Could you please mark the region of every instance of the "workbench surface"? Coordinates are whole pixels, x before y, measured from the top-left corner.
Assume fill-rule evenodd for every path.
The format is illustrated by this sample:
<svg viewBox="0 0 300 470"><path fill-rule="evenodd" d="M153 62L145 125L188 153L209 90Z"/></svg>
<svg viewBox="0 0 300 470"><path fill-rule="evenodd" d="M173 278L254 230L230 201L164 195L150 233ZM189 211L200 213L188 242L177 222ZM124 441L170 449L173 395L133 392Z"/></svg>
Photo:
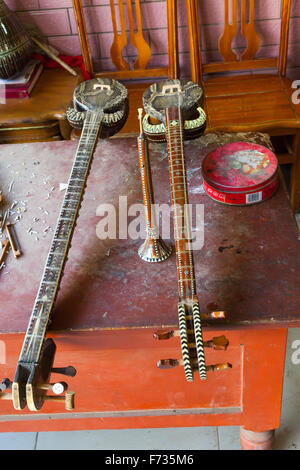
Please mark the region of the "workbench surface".
<svg viewBox="0 0 300 470"><path fill-rule="evenodd" d="M68 259L51 326L52 330L145 327L177 324L177 275L175 253L165 262L153 264L143 262L136 253L143 240L119 239L99 240L95 230L100 220L99 210L100 204L113 204L118 215L119 196L127 197L127 206L142 202L142 198L136 140L115 138L98 143L78 221ZM262 203L246 207L226 206L213 201L204 193L201 175L201 162L204 156L226 140L208 135L185 144L190 203L204 204L204 247L194 252L197 289L202 313L218 309L227 311L226 326L300 326L300 258L298 232L283 183L273 198ZM0 181L4 202L4 209L13 205L11 223L19 216L15 228L23 254L17 260L9 253L5 266L0 273L0 333L21 332L26 330L65 192L60 185L67 183L78 142L60 141L60 142L5 145L0 146ZM170 203L167 154L165 144L151 144L150 148L153 174L155 203ZM131 216L129 222L136 218Z"/></svg>

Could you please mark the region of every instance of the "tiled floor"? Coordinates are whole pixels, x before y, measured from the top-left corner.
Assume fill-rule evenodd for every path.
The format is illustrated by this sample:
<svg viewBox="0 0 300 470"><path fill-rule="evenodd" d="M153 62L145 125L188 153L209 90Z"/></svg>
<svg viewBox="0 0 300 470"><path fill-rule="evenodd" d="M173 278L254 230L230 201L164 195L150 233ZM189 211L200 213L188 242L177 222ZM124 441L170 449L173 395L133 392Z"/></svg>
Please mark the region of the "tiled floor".
<svg viewBox="0 0 300 470"><path fill-rule="evenodd" d="M115 430L77 431L60 432L18 433L0 433L0 450L105 450L201 450L240 450L239 433L239 427L203 427L201 428L187 428ZM300 328L289 330L286 354L286 360L283 395L281 426L276 432L275 450L300 450ZM300 228L300 214L298 214L297 219Z"/></svg>
<svg viewBox="0 0 300 470"><path fill-rule="evenodd" d="M239 427L203 427L201 428L188 428L112 430L54 432L24 433L0 433L0 450L121 450L219 450L240 450L239 433ZM289 330L286 357L281 427L276 431L275 450L300 450L300 333L300 328ZM295 341L299 341L298 346Z"/></svg>

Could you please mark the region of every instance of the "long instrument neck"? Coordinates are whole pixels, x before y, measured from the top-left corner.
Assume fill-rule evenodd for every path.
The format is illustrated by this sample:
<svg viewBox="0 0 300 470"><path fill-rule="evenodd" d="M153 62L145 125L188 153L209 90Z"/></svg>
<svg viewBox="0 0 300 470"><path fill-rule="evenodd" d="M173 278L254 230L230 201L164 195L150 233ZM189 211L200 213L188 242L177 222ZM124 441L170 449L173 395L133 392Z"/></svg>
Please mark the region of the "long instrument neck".
<svg viewBox="0 0 300 470"><path fill-rule="evenodd" d="M184 149L182 112L180 106L165 108L166 137L168 148L170 182L173 208L174 218L174 234L176 250L179 296L181 301L185 302L197 300L194 269L193 256L191 245L191 230L189 218L188 196Z"/></svg>
<svg viewBox="0 0 300 470"><path fill-rule="evenodd" d="M72 237L83 195L95 147L100 129L103 116L103 112L96 113L87 111L81 136L75 157L63 203L61 209L56 228L42 278L29 323L21 352L19 362L26 363L38 363L42 346L46 333L47 327L59 288Z"/></svg>

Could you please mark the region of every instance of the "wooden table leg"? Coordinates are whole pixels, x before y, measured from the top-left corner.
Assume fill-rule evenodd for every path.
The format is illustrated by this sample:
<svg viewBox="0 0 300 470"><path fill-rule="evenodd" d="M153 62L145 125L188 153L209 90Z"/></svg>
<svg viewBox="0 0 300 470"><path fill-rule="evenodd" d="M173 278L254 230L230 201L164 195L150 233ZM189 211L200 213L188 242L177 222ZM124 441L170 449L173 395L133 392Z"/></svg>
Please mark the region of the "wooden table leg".
<svg viewBox="0 0 300 470"><path fill-rule="evenodd" d="M243 450L271 450L274 442L275 430L271 430L263 432L255 432L244 429L242 426L240 429L240 438L241 446Z"/></svg>

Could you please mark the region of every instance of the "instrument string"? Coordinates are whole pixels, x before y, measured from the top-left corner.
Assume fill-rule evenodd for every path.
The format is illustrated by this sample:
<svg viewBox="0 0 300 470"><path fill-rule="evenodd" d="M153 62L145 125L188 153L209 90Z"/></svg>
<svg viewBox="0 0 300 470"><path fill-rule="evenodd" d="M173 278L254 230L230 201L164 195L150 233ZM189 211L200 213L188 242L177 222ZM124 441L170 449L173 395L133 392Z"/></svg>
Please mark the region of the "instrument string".
<svg viewBox="0 0 300 470"><path fill-rule="evenodd" d="M39 358L49 320L59 288L74 226L76 221L85 186L94 148L97 138L101 123L103 112L93 112L87 111L82 133L78 147L75 156L69 179L67 188L53 238L42 278L25 338L19 361L31 363L32 362L38 363ZM70 213L67 218L65 215L66 206ZM78 170L78 162L80 162L80 167Z"/></svg>

